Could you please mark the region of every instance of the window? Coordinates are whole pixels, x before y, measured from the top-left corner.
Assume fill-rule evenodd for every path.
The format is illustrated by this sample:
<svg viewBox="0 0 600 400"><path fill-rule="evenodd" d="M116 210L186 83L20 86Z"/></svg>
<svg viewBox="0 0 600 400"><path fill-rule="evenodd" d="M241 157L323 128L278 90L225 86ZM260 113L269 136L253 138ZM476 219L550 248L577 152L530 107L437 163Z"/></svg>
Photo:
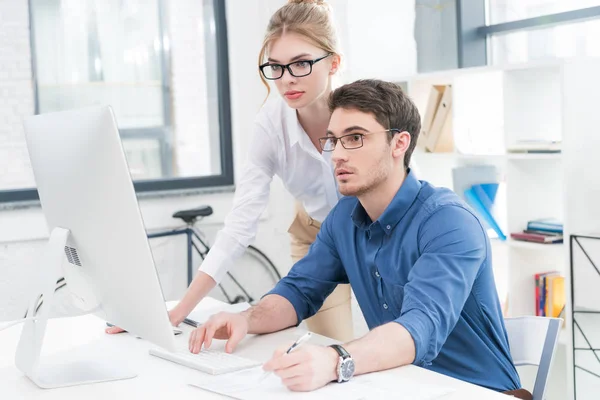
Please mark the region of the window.
<svg viewBox="0 0 600 400"><path fill-rule="evenodd" d="M30 0L31 49L35 112L43 113L103 104L111 105L114 110L131 173L138 191L159 191L233 184L233 165L231 143L226 31L224 1L213 0ZM28 162L24 136L21 143L12 144L22 150L9 155L14 159L11 165L19 165L19 179L0 179L0 201L28 200L37 198L33 179ZM19 118L27 115L26 110L15 110ZM0 149L4 145L0 134Z"/></svg>
<svg viewBox="0 0 600 400"><path fill-rule="evenodd" d="M520 63L532 61L580 56L600 56L600 46L596 39L600 33L600 19L582 20L578 18L569 23L565 17L565 22L535 29L526 29L490 36L488 54L490 64ZM573 12L594 6L600 5L600 0L573 0L569 1L541 0L520 1L516 0L488 0L488 11L489 25L493 25L545 16L550 14L569 15L568 12Z"/></svg>
<svg viewBox="0 0 600 400"><path fill-rule="evenodd" d="M575 0L571 1L545 0L457 0L458 16L457 22L459 35L458 56L460 67L469 67L490 64L504 64L582 56L600 56L600 47L595 39L600 32L600 0Z"/></svg>
<svg viewBox="0 0 600 400"><path fill-rule="evenodd" d="M487 0L487 6L489 17L488 25L491 25L520 20L576 10L599 5L599 0L567 0L569 1L560 0Z"/></svg>
<svg viewBox="0 0 600 400"><path fill-rule="evenodd" d="M500 35L495 35L490 38L489 57L489 64L525 63L523 62L582 56L600 56L600 45L597 39L600 35L600 19L582 22L558 25L553 27L521 31Z"/></svg>

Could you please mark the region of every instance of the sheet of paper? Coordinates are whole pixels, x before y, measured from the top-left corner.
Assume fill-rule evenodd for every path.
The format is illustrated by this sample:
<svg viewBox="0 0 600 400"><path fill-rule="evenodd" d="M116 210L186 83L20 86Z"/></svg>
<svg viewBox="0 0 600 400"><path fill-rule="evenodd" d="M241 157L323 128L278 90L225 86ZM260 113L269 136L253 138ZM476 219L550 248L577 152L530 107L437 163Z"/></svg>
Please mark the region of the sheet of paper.
<svg viewBox="0 0 600 400"><path fill-rule="evenodd" d="M377 392L370 395L366 399L379 399L383 400L390 397L393 393L393 399L404 400L434 400L445 396L455 391L454 388L427 383L423 385L423 382L401 377L396 371L391 370L382 372L364 375L355 377L355 383L363 385L377 390Z"/></svg>
<svg viewBox="0 0 600 400"><path fill-rule="evenodd" d="M346 400L387 400L391 398L402 400L434 400L453 392L452 388L414 382L410 380L399 378L396 373L394 376L374 374L359 377L343 384L332 383L322 388L312 392L293 392L288 390L274 374L265 376L261 366L247 370L213 377L209 377L191 384L193 386L241 400L266 400L287 399L330 400L337 397Z"/></svg>
<svg viewBox="0 0 600 400"><path fill-rule="evenodd" d="M342 384L333 383L313 392L293 392L287 389L281 382L280 378L271 373L263 379L264 373L261 366L243 371L207 378L201 381L192 383L193 386L241 400L273 400L284 399L330 400L336 396L345 400L361 400L368 399L369 387L349 382Z"/></svg>

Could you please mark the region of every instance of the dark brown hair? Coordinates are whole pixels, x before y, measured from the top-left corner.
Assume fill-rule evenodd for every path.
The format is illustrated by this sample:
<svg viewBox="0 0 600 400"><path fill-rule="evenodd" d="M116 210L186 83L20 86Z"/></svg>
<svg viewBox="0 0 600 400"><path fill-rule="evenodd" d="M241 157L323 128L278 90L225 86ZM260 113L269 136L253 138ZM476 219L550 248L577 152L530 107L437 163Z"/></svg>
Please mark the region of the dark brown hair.
<svg viewBox="0 0 600 400"><path fill-rule="evenodd" d="M404 158L404 167L408 168L412 154L416 145L421 126L420 115L417 108L411 99L407 96L399 85L393 83L372 79L363 79L340 87L332 92L329 99L329 108L331 112L339 108L356 110L372 114L379 123L387 129L396 129L409 132L411 141ZM389 138L393 138L393 133L390 133Z"/></svg>

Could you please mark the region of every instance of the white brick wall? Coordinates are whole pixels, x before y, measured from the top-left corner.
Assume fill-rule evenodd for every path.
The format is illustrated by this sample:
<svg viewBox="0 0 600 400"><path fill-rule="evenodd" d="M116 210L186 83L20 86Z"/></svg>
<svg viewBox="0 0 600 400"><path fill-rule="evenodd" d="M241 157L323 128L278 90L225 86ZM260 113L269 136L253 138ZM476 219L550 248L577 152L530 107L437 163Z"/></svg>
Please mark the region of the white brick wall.
<svg viewBox="0 0 600 400"><path fill-rule="evenodd" d="M30 167L22 125L22 117L34 114L34 102L31 67L29 32L28 5L27 0L0 0L0 189L12 189L33 186L33 176Z"/></svg>
<svg viewBox="0 0 600 400"><path fill-rule="evenodd" d="M35 282L36 271L39 266L39 253L44 243L43 241L30 241L17 243L0 244L0 322L2 321L22 318L24 312L27 308L27 300L33 296L30 295L33 287L30 283Z"/></svg>

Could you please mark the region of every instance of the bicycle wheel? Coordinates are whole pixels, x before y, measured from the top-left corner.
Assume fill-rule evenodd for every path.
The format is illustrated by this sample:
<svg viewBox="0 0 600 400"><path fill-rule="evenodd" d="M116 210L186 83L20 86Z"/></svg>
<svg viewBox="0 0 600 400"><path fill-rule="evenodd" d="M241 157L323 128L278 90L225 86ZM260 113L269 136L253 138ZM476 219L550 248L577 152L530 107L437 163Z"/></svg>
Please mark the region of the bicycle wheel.
<svg viewBox="0 0 600 400"><path fill-rule="evenodd" d="M253 246L249 246L241 258L237 260L235 265L223 279L221 282L209 295L225 302L233 303L248 302L252 304L256 304L262 296L272 289L281 278L281 276L272 262L262 251Z"/></svg>

